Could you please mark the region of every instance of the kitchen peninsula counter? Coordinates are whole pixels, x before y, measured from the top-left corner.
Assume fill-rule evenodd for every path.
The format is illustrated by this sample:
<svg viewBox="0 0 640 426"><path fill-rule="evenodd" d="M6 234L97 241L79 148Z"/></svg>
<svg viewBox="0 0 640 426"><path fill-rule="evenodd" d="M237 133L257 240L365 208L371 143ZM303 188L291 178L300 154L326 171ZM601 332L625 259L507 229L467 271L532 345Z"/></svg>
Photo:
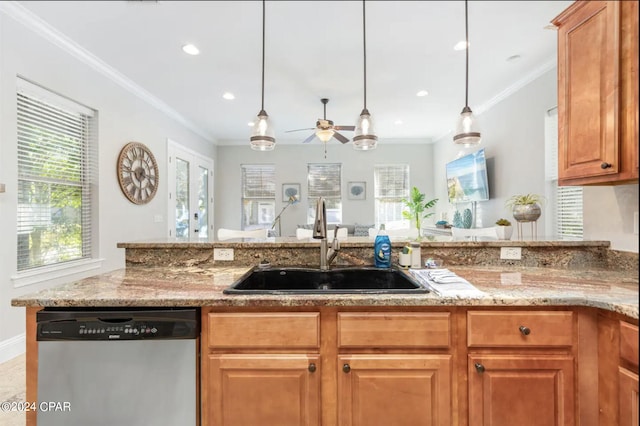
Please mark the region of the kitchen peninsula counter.
<svg viewBox="0 0 640 426"><path fill-rule="evenodd" d="M605 269L587 269L577 270L507 266L451 266L447 268L470 282L486 295L475 298L462 298L442 297L434 293L405 295L397 294L253 295L225 295L222 291L248 271L250 266L174 267L154 267L133 266L80 280L12 299L12 306L73 307L153 306L162 307L180 306L243 307L374 307L393 306L398 307L461 306L497 307L506 306L581 306L598 308L639 320L638 289L638 273L626 271L618 272Z"/></svg>

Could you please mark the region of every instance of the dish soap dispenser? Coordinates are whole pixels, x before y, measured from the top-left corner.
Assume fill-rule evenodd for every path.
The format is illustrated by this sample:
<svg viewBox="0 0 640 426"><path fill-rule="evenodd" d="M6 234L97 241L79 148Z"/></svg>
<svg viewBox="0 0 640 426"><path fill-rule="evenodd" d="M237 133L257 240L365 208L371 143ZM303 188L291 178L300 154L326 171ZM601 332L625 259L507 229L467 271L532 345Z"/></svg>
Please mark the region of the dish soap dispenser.
<svg viewBox="0 0 640 426"><path fill-rule="evenodd" d="M374 261L375 267L382 268L391 268L391 243L388 235L385 230L385 225L381 223L380 229L375 239L374 246Z"/></svg>

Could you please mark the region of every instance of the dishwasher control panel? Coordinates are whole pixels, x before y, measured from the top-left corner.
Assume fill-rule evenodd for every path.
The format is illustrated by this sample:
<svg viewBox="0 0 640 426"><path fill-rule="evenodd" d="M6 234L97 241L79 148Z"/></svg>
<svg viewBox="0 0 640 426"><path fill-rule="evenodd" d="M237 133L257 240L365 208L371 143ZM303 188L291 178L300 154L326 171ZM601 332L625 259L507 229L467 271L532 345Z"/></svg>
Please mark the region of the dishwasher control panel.
<svg viewBox="0 0 640 426"><path fill-rule="evenodd" d="M199 333L198 314L196 309L152 310L114 310L72 311L44 310L37 313L37 341L56 340L129 340L158 339L194 339Z"/></svg>

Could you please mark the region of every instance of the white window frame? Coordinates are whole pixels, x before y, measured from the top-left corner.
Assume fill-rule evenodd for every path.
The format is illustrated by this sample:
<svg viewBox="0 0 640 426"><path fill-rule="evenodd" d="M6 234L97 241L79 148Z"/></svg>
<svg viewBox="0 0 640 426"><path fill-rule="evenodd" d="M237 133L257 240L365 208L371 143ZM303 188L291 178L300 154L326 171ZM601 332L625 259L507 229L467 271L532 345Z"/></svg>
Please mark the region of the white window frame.
<svg viewBox="0 0 640 426"><path fill-rule="evenodd" d="M308 203L307 216L307 224L312 224L315 219L316 208L318 197L323 197L325 203L327 224L341 224L343 215L342 190L342 163L308 163L307 184Z"/></svg>
<svg viewBox="0 0 640 426"><path fill-rule="evenodd" d="M241 164L241 230L267 229L271 229L276 215L275 209L276 201L276 187L275 176L276 170L274 164ZM255 205L255 220L247 217L245 206L248 202L253 212ZM259 174L259 178L249 182L251 176L255 174Z"/></svg>
<svg viewBox="0 0 640 426"><path fill-rule="evenodd" d="M548 205L548 219L545 228L545 234L563 240L583 240L583 188L579 186L558 186L558 112L556 106L545 113L545 195Z"/></svg>
<svg viewBox="0 0 640 426"><path fill-rule="evenodd" d="M97 112L85 106L24 79L19 76L16 80L16 97L18 141L18 182L40 182L80 189L82 194L80 199L81 249L78 255L69 259L53 259L40 265L21 266L21 248L16 248L16 273L11 277L14 287L20 287L101 268L103 259L97 257L98 246L97 219ZM80 144L69 144L69 150L74 150L75 156L63 161L75 160L79 163L80 175L78 180L68 179L66 174L51 173L47 176L39 173L29 167L25 154L30 151L29 142L38 136L30 132L30 125L34 124L60 135L64 135L71 140L80 138ZM30 219L18 201L17 223L18 239L36 218ZM49 221L41 216L45 226ZM47 150L43 155L54 156ZM56 144L58 148L65 145Z"/></svg>
<svg viewBox="0 0 640 426"><path fill-rule="evenodd" d="M383 223L387 229L402 228L408 228L411 222L402 216L402 212L404 205L401 200L410 196L410 168L408 164L376 164L374 167L374 189L375 211L375 225L377 230ZM389 183L392 179L388 176L392 175L397 177L394 181L394 187L389 187ZM388 212L392 211L391 215L382 214L382 210ZM383 205L388 205L384 209Z"/></svg>

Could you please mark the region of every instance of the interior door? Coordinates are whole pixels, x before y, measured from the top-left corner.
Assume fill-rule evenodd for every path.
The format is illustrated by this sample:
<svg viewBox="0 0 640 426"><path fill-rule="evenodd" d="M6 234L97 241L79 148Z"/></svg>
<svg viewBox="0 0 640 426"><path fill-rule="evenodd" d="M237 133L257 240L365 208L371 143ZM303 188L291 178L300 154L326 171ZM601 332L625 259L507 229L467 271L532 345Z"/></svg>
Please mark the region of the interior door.
<svg viewBox="0 0 640 426"><path fill-rule="evenodd" d="M169 171L168 194L168 221L169 227L168 231L169 237L183 238L195 240L204 238L208 238L213 229L213 160L198 154L170 140L168 146L168 167Z"/></svg>

